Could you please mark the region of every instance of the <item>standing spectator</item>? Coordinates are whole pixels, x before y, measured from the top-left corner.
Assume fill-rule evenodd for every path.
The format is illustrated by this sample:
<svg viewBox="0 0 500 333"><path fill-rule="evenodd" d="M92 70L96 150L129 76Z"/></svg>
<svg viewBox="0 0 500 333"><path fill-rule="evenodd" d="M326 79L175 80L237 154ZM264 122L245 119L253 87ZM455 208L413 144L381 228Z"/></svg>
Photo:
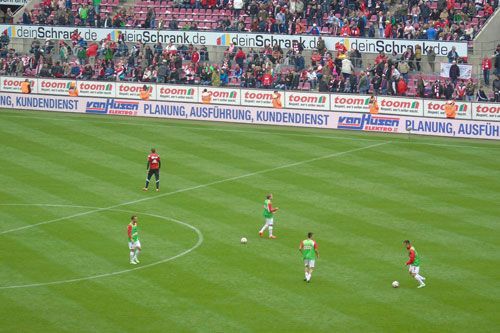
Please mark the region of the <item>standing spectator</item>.
<svg viewBox="0 0 500 333"><path fill-rule="evenodd" d="M427 49L427 59L432 73L435 73L435 64L436 54L433 48L429 46Z"/></svg>
<svg viewBox="0 0 500 333"><path fill-rule="evenodd" d="M359 88L359 93L362 94L368 94L370 88L370 84L369 77L364 73L366 72L362 72L360 73Z"/></svg>
<svg viewBox="0 0 500 333"><path fill-rule="evenodd" d="M457 106L456 108L455 101L451 100L450 100L445 103L444 109L446 117L446 118L450 119L454 119L456 116Z"/></svg>
<svg viewBox="0 0 500 333"><path fill-rule="evenodd" d="M465 91L466 100L469 102L473 102L474 97L475 93L475 85L472 80L470 78L466 85L466 93Z"/></svg>
<svg viewBox="0 0 500 333"><path fill-rule="evenodd" d="M409 67L408 63L404 60L403 60L398 63L398 70L400 73L406 84L408 84L409 71Z"/></svg>
<svg viewBox="0 0 500 333"><path fill-rule="evenodd" d="M420 72L421 70L422 51L422 49L420 45L421 44L417 44L415 47L415 62L417 71Z"/></svg>
<svg viewBox="0 0 500 333"><path fill-rule="evenodd" d="M7 47L10 42L10 36L9 38L7 30L5 30L0 37L0 48Z"/></svg>
<svg viewBox="0 0 500 333"><path fill-rule="evenodd" d="M233 3L234 13L234 17L239 18L240 14L241 11L244 5L244 1L242 0L234 0Z"/></svg>
<svg viewBox="0 0 500 333"><path fill-rule="evenodd" d="M22 18L23 25L29 25L33 23L32 20L30 13L28 10L24 10ZM0 11L1 13L1 9Z"/></svg>
<svg viewBox="0 0 500 333"><path fill-rule="evenodd" d="M439 81L440 80L436 80L432 86L431 88L432 92L432 97L438 99L442 98L443 92L443 88Z"/></svg>
<svg viewBox="0 0 500 333"><path fill-rule="evenodd" d="M244 66L244 62L246 58L247 57L245 53L241 47L239 47L237 52L236 53L235 58L234 58L236 63L238 64L240 68L243 68Z"/></svg>
<svg viewBox="0 0 500 333"><path fill-rule="evenodd" d="M21 92L24 94L30 94L31 92L31 82L27 79L25 79L25 81L21 83Z"/></svg>
<svg viewBox="0 0 500 333"><path fill-rule="evenodd" d="M103 28L109 28L113 26L113 21L111 16L109 12L108 14L107 12L106 17L102 25Z"/></svg>
<svg viewBox="0 0 500 333"><path fill-rule="evenodd" d="M177 18L176 16L172 16L172 20L170 21L168 26L170 30L178 30L178 23Z"/></svg>
<svg viewBox="0 0 500 333"><path fill-rule="evenodd" d="M500 76L497 75L492 84L492 86L494 94L494 101L496 102L500 102Z"/></svg>
<svg viewBox="0 0 500 333"><path fill-rule="evenodd" d="M199 53L197 48L195 47L191 55L191 61L195 66L199 63L200 59L200 53Z"/></svg>
<svg viewBox="0 0 500 333"><path fill-rule="evenodd" d="M486 55L482 61L482 68L483 72L484 82L487 86L489 85L490 71L492 67L492 63L490 58Z"/></svg>
<svg viewBox="0 0 500 333"><path fill-rule="evenodd" d="M10 7L8 7L5 16L5 23L9 24L13 24L14 17L14 13L12 11Z"/></svg>
<svg viewBox="0 0 500 333"><path fill-rule="evenodd" d="M96 14L100 14L100 9L101 1L103 0L93 0L93 4L94 8Z"/></svg>
<svg viewBox="0 0 500 333"><path fill-rule="evenodd" d="M354 72L354 68L352 63L348 58L344 58L342 61L342 67L341 72L343 77L347 80L353 73Z"/></svg>
<svg viewBox="0 0 500 333"><path fill-rule="evenodd" d="M448 62L451 63L454 61L457 61L459 58L459 56L456 50L456 48L454 45L448 54L447 53Z"/></svg>
<svg viewBox="0 0 500 333"><path fill-rule="evenodd" d="M83 4L82 7L79 8L78 13L79 16L81 21L80 24L80 25L85 26L87 22L88 16L88 8L86 4Z"/></svg>
<svg viewBox="0 0 500 333"><path fill-rule="evenodd" d="M498 44L496 50L494 54L495 60L494 59L495 74L498 76L500 76L500 44Z"/></svg>
<svg viewBox="0 0 500 333"><path fill-rule="evenodd" d="M421 74L420 74L418 79L417 82L416 86L417 86L416 90L417 94L418 97L425 98L425 83Z"/></svg>
<svg viewBox="0 0 500 333"><path fill-rule="evenodd" d="M455 60L454 60L451 65L449 71L449 76L453 84L456 84L457 81L460 76L460 69Z"/></svg>
<svg viewBox="0 0 500 333"><path fill-rule="evenodd" d="M453 98L453 95L455 88L454 84L449 80L446 81L446 87L445 85L444 91L445 99L449 100Z"/></svg>

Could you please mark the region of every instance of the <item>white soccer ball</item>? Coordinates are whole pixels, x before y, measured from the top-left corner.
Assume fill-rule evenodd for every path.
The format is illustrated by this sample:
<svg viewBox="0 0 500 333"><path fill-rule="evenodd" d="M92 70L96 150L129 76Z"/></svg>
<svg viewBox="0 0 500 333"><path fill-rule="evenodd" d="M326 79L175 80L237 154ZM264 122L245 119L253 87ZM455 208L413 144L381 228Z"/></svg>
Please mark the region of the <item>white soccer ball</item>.
<svg viewBox="0 0 500 333"><path fill-rule="evenodd" d="M248 238L242 237L240 241L242 245L243 244L246 244L248 240L246 239Z"/></svg>
<svg viewBox="0 0 500 333"><path fill-rule="evenodd" d="M398 288L399 286L399 282L397 281L393 281L392 284L393 289L394 288Z"/></svg>

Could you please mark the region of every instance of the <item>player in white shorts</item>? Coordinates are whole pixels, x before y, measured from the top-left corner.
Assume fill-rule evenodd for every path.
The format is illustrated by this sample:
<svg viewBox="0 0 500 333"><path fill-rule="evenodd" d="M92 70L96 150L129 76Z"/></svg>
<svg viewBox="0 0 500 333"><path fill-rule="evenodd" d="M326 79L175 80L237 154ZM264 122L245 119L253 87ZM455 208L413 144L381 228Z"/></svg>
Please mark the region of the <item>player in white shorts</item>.
<svg viewBox="0 0 500 333"><path fill-rule="evenodd" d="M130 264L138 264L139 262L138 258L139 254L141 251L141 245L138 234L137 218L134 214L131 218L131 222L129 223L127 228L128 240L130 255Z"/></svg>

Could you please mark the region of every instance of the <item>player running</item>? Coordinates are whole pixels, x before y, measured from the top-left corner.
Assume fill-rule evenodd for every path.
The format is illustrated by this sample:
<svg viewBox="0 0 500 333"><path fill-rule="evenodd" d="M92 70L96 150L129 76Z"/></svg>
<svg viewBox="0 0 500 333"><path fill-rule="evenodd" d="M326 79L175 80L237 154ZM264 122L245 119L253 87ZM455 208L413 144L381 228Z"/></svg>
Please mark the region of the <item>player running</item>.
<svg viewBox="0 0 500 333"><path fill-rule="evenodd" d="M310 282L315 265L315 259L319 257L318 244L312 239L313 233L309 232L307 235L308 238L300 242L299 250L302 254L304 262L305 268L305 277L304 281Z"/></svg>
<svg viewBox="0 0 500 333"><path fill-rule="evenodd" d="M409 252L409 259L406 263L407 267L409 264L409 272L419 283L418 289L426 286L424 282L426 278L420 275L419 274L420 263L420 259L418 254L414 247L412 246L410 241L406 239L403 243L406 247Z"/></svg>
<svg viewBox="0 0 500 333"><path fill-rule="evenodd" d="M132 216L131 217L131 222L128 224L127 231L129 243L130 257L130 264L134 264L134 265L139 263L138 257L141 250L141 246L138 234L137 218L138 217L134 215Z"/></svg>
<svg viewBox="0 0 500 333"><path fill-rule="evenodd" d="M277 237L273 235L273 221L274 213L280 208L273 208L272 205L271 201L273 197L273 195L272 194L268 194L264 203L264 208L263 215L265 219L265 223L264 225L259 232L259 236L262 237L264 232L268 227L269 231L269 238L274 239Z"/></svg>
<svg viewBox="0 0 500 333"><path fill-rule="evenodd" d="M148 156L147 161L147 168L148 172L146 180L145 186L142 191L147 191L148 189L149 183L152 176L155 175L156 185L156 189L157 193L159 191L160 183L159 175L161 164L160 156L157 154L155 148L151 148L151 152Z"/></svg>

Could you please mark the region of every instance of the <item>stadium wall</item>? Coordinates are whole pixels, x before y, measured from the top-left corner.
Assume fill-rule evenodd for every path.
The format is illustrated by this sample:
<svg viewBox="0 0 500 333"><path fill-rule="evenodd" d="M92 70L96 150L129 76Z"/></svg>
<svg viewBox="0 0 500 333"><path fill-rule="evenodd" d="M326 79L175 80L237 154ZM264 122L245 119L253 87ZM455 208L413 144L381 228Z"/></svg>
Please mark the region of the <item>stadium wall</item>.
<svg viewBox="0 0 500 333"><path fill-rule="evenodd" d="M76 82L80 92L80 97L68 96L70 80L32 79L32 94L20 94L20 83L25 79L6 77L0 77L0 107L12 109L135 116L175 119L215 121L268 125L274 125L396 133L500 140L500 103L481 103L457 102L457 119L446 119L444 112L444 100L435 100L378 96L381 114L373 115L368 112L368 95L325 94L289 91L274 93L269 90L258 90L196 86L148 85L151 94L149 100L141 100L138 96L143 84L119 82L102 82L80 81ZM273 103L273 98L278 99L280 103ZM206 91L202 100L202 92ZM281 104L282 108L275 108Z"/></svg>

